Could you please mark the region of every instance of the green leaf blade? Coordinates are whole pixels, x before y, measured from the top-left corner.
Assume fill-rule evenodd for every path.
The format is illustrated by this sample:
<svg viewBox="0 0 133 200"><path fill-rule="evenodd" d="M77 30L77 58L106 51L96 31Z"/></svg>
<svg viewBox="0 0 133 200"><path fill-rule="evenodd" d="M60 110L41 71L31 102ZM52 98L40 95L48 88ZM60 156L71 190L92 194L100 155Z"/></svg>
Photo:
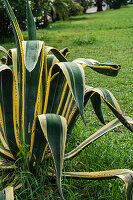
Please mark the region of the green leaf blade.
<svg viewBox="0 0 133 200"><path fill-rule="evenodd" d="M25 108L24 113L24 119L25 139L26 141L29 145L31 134L33 131L34 127L34 123L36 116L42 113L42 106L43 102L42 101L44 89L43 91L42 86L43 69L44 59L44 42L40 41L23 41L22 43L24 54L24 62L26 70L25 77L25 83L26 89L24 93L25 98L24 101Z"/></svg>
<svg viewBox="0 0 133 200"><path fill-rule="evenodd" d="M82 118L83 116L83 107L84 97L85 83L85 79L83 70L81 66L76 64L77 63L73 63L66 62L62 63L59 63L55 65L55 67L59 67L62 71L67 81L71 92L77 104L77 107L78 105Z"/></svg>
<svg viewBox="0 0 133 200"><path fill-rule="evenodd" d="M34 20L31 9L29 3L29 1L27 0L26 2L27 8L26 6L27 10L26 8L27 13L26 11L27 17L28 32L29 40L37 40L36 29L35 23Z"/></svg>
<svg viewBox="0 0 133 200"><path fill-rule="evenodd" d="M101 74L103 74L109 76L117 76L118 72L121 68L121 66L117 64L113 63L99 63L98 61L91 59L77 58L79 59L75 59L74 62L82 64L85 67L89 67L93 70Z"/></svg>
<svg viewBox="0 0 133 200"><path fill-rule="evenodd" d="M65 153L64 159L68 159L71 158L75 156L85 148L93 142L98 139L102 136L107 133L111 130L112 130L117 127L122 125L122 124L118 119L114 119L116 120L113 120L104 126L99 130L93 134L84 141L78 146L73 150L70 152L66 154ZM131 118L127 117L126 116L126 121L127 119L128 123L133 124L133 120Z"/></svg>
<svg viewBox="0 0 133 200"><path fill-rule="evenodd" d="M64 199L62 191L61 181L62 171L63 166L64 154L66 138L67 126L65 118L62 117L58 115L52 114L45 114L47 115L42 115L38 116L38 119L40 123L42 130L47 141L51 150L53 157L55 165L57 180L58 185L60 193L62 197L62 199Z"/></svg>
<svg viewBox="0 0 133 200"><path fill-rule="evenodd" d="M0 94L0 106L2 110L1 113L1 117L0 121L2 124L2 120L4 125L5 138L12 154L16 157L17 153L19 150L17 144L16 138L14 132L14 127L13 110L13 81L14 81L12 72L10 68L8 66L4 65L0 65L0 89L1 87Z"/></svg>
<svg viewBox="0 0 133 200"><path fill-rule="evenodd" d="M117 169L113 170L106 171L94 172L65 172L64 175L69 178L69 177L74 178L79 178L92 179L96 180L95 179L99 180L100 179L104 179L121 178L123 180L126 186L126 200L132 200L133 196L133 190L132 192L133 186L133 171L126 169Z"/></svg>
<svg viewBox="0 0 133 200"><path fill-rule="evenodd" d="M0 200L14 200L14 194L13 187L8 187L4 189L5 190L0 191Z"/></svg>

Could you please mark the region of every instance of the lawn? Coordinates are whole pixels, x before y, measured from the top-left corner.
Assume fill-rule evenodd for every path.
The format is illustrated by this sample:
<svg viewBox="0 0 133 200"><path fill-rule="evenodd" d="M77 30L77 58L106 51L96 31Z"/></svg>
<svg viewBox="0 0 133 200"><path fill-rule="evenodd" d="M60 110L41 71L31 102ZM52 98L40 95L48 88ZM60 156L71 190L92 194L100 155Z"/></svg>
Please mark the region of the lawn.
<svg viewBox="0 0 133 200"><path fill-rule="evenodd" d="M99 61L100 62L112 62L120 64L122 67L117 77L108 77L98 74L90 69L86 69L86 84L95 87L103 87L111 91L117 99L124 114L133 118L133 83L132 79L133 73L133 7L132 5L116 10L108 10L105 12L96 13L73 17L69 21L61 22L60 21L50 25L47 29L37 31L39 41L40 40L44 40L47 46L52 46L61 49L65 47L70 47L71 53L67 59L71 61L76 58L91 58ZM133 134L124 127L119 127L96 141L84 150L75 158L64 163L64 171L98 171L116 169L121 168L133 169ZM95 181L85 180L74 180L63 178L62 182L64 194L67 200L83 199L86 200L125 200L125 187L122 181L118 179L114 180ZM68 152L79 144L90 135L96 131L102 126L98 120L89 101L85 109L84 115L85 114L86 125L85 127L80 117L68 141L66 152ZM47 186L45 186L47 193L45 191L42 184L45 179L42 178L40 185L34 186L38 183L39 184L38 180L34 181L33 189L31 185L30 193L27 188L22 188L21 193L27 193L27 199L35 199L30 197L31 193L43 193L44 197L38 195L38 199L60 199L57 189L53 180L52 183L47 179ZM104 103L103 105L103 111L106 122L114 118L114 116ZM14 39L8 39L0 45L8 49L15 47ZM27 37L27 32L24 33L25 40ZM20 196L15 199L21 199ZM36 191L32 190L36 188Z"/></svg>

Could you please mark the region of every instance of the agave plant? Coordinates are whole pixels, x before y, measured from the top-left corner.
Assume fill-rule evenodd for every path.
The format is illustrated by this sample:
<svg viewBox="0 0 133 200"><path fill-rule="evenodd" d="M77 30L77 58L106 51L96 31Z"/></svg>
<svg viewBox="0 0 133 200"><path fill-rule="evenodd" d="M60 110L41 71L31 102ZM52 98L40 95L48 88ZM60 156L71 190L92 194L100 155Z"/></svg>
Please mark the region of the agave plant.
<svg viewBox="0 0 133 200"><path fill-rule="evenodd" d="M62 190L61 181L62 174L67 177L94 179L120 178L126 183L126 199L132 199L133 177L133 171L125 169L95 172L66 172L62 173L64 160L74 157L83 149L109 131L123 124L126 127L133 132L133 119L124 116L115 98L111 92L106 89L85 86L85 78L84 71L87 66L95 71L110 76L116 76L121 66L111 63L104 63L100 64L97 60L79 58L72 62L68 62L66 57L69 52L68 48L59 51L55 48L46 46L44 42L36 39L36 29L31 10L27 0L27 18L29 41L25 41L14 14L8 0L3 0L12 25L16 41L17 48L11 49L8 52L4 47L0 46L0 51L7 53L6 57L1 58L0 65L0 137L1 141L0 154L2 159L0 161L0 167L3 171L2 182L6 184L10 177L9 186L0 192L0 198L13 199L13 191L21 186L17 181L20 174L15 174L22 163L22 158L25 170L32 170L38 164L44 163L47 156L51 156L54 162L55 170L50 167L48 176L56 176L58 186L62 199L64 199ZM83 112L84 107L90 98L96 114L101 122L105 125L99 130L84 141L75 149L65 155L65 146L67 135L70 134L80 114L85 124ZM105 123L102 114L101 107L101 99L103 99L117 118L106 124Z"/></svg>

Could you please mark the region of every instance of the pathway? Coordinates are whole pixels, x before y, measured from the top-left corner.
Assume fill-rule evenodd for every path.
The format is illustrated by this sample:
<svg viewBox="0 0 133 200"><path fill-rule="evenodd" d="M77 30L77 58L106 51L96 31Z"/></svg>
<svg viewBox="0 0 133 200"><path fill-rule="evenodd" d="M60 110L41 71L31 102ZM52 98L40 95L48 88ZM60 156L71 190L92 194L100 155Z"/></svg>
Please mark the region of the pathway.
<svg viewBox="0 0 133 200"><path fill-rule="evenodd" d="M93 13L97 12L97 7L95 7L87 9L86 13ZM102 8L104 12L107 8L107 5L102 7Z"/></svg>

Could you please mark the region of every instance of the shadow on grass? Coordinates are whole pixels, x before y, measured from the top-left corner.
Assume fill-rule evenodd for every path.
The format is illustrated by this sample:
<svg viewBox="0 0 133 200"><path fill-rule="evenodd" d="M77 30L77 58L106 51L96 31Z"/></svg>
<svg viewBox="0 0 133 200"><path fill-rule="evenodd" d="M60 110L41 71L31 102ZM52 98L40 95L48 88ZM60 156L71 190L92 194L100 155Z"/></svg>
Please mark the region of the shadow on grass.
<svg viewBox="0 0 133 200"><path fill-rule="evenodd" d="M8 37L2 36L0 38L0 43L8 43L16 41L14 39L13 33L11 36L6 36Z"/></svg>
<svg viewBox="0 0 133 200"><path fill-rule="evenodd" d="M99 17L93 16L93 18L91 14L91 18L88 18L88 15L90 15L88 12L86 15L85 13L83 17L79 16L80 17L75 17L75 16L70 18L70 21L81 21L84 20L82 21L87 20L94 20L98 18Z"/></svg>

